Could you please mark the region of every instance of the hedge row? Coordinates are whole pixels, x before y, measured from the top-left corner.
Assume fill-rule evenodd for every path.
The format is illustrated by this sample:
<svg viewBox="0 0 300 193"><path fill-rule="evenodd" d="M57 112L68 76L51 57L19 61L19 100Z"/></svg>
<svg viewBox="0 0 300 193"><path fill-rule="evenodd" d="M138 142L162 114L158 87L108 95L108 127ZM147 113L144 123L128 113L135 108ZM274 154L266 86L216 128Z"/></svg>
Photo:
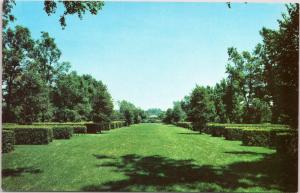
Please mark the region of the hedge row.
<svg viewBox="0 0 300 193"><path fill-rule="evenodd" d="M87 129L85 125L85 124L89 122L87 122L71 123L73 122L67 123L50 122L45 122L47 123L42 124L44 123L35 123L32 125L38 125L48 127L54 128L55 127L69 127L73 128L73 133L78 134L83 134L87 133Z"/></svg>
<svg viewBox="0 0 300 193"><path fill-rule="evenodd" d="M76 134L83 134L87 133L87 127L85 126L74 126L73 129L75 131L72 131Z"/></svg>
<svg viewBox="0 0 300 193"><path fill-rule="evenodd" d="M124 121L113 121L112 123L111 121L110 129L113 129L122 127L126 126L126 125Z"/></svg>
<svg viewBox="0 0 300 193"><path fill-rule="evenodd" d="M15 138L14 132L10 130L2 130L2 153L6 153L10 152L14 150Z"/></svg>
<svg viewBox="0 0 300 193"><path fill-rule="evenodd" d="M284 126L281 128L282 125L264 124L259 129L259 124L254 124L250 125L246 124L209 124L200 131L210 135L218 137L224 137L228 140L237 140L242 141L243 145L251 146L255 146L276 147L277 149L277 144L288 143L289 137L282 137L283 139L277 136L282 133L291 133L291 131L288 127ZM189 122L180 122L175 125L182 127L192 129L192 124ZM237 126L235 127L228 127L230 126ZM280 142L280 140L283 141L285 142ZM287 135L282 135L285 136ZM294 149L296 148L291 148Z"/></svg>
<svg viewBox="0 0 300 193"><path fill-rule="evenodd" d="M191 122L178 122L174 124L176 125L176 126L185 128L193 130L191 129L193 129L192 124Z"/></svg>
<svg viewBox="0 0 300 193"><path fill-rule="evenodd" d="M32 127L34 128L27 127L23 128L17 127L15 128L10 128L9 130L14 132L15 136L15 144L19 145L24 144L47 144L51 142L53 138L53 132L51 128L42 127L40 128Z"/></svg>
<svg viewBox="0 0 300 193"><path fill-rule="evenodd" d="M88 133L101 133L101 131L106 130L108 130L122 127L126 125L124 121L112 121L114 122L106 123L88 123L86 124L87 132Z"/></svg>
<svg viewBox="0 0 300 193"><path fill-rule="evenodd" d="M53 127L53 135L55 139L70 139L72 137L74 129L72 127L66 126L55 126L57 127Z"/></svg>

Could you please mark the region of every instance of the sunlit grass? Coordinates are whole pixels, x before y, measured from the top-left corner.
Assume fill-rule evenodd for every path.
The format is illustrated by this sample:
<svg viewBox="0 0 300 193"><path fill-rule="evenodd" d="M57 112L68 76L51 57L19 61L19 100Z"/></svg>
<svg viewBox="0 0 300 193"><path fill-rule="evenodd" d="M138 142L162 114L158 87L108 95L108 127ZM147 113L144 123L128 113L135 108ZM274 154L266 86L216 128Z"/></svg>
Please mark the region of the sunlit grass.
<svg viewBox="0 0 300 193"><path fill-rule="evenodd" d="M242 146L240 141L228 141L218 137L212 137L208 135L169 125L155 124L140 124L104 132L104 134L90 134L74 136L69 140L55 140L48 145L18 145L13 153L3 154L2 161L2 188L7 191L134 191L206 191L231 191L246 191L255 192L270 191L296 191L293 174L288 169L288 164L286 164L275 155L275 150L261 147L254 147Z"/></svg>

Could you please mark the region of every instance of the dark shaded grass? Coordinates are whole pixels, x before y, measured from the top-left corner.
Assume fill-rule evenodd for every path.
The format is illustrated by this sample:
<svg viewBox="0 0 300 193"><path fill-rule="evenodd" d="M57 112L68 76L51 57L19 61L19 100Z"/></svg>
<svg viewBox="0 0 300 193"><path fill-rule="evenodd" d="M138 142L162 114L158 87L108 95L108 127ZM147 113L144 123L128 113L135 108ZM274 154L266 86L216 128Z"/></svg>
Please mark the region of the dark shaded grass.
<svg viewBox="0 0 300 193"><path fill-rule="evenodd" d="M108 182L104 184L93 184L82 187L81 191L131 191L134 186L139 188L140 191L147 191L147 187L154 187L159 191L174 191L171 187L174 185L179 185L191 189L197 189L202 192L211 191L219 191L221 186L222 190L233 191L239 188L254 188L258 186L267 189L271 189L275 188L281 191L288 192L295 192L297 189L297 171L289 167L289 161L280 159L276 154L266 155L260 160L252 162L239 162L227 165L223 167L215 167L212 165L200 165L194 164L194 160L175 160L157 155L149 156L141 156L134 154L128 154L118 158L112 157L109 158L104 155L93 155L98 159L109 159L106 163L96 165L96 167L113 167L115 171L125 174L128 178L124 180L114 181ZM216 188L214 186L198 187L199 183L214 184ZM255 152L226 152L237 154L251 154ZM281 167L283 163L285 167Z"/></svg>

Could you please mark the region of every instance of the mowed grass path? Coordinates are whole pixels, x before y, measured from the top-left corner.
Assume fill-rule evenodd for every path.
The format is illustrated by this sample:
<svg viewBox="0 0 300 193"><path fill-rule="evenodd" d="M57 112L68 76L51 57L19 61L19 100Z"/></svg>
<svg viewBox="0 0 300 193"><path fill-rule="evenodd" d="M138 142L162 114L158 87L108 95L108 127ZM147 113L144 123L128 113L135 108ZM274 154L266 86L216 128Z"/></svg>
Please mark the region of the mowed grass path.
<svg viewBox="0 0 300 193"><path fill-rule="evenodd" d="M7 191L190 191L215 191L219 192L228 191L248 191L253 192L272 191L296 191L296 185L295 172L288 169L289 164L278 158L273 150L267 148L242 146L240 141L228 141L218 137L213 137L170 125L156 124L140 124L104 132L103 134L90 134L74 136L69 140L56 140L48 145L18 145L13 153L3 154L2 161L2 188Z"/></svg>

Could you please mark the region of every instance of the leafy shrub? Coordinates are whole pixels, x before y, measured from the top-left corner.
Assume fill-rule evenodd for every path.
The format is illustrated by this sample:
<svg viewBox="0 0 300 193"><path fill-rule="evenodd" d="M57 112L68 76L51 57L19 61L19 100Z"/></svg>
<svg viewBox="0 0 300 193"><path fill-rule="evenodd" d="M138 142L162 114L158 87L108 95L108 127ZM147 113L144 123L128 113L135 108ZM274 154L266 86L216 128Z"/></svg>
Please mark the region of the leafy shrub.
<svg viewBox="0 0 300 193"><path fill-rule="evenodd" d="M243 145L254 146L263 146L270 147L272 146L271 135L271 131L269 130L244 130L242 139Z"/></svg>
<svg viewBox="0 0 300 193"><path fill-rule="evenodd" d="M110 129L111 129L119 128L125 126L125 122L123 121L114 121L110 123Z"/></svg>
<svg viewBox="0 0 300 193"><path fill-rule="evenodd" d="M101 124L95 123L87 123L86 125L87 129L87 133L96 133L100 132L101 134Z"/></svg>
<svg viewBox="0 0 300 193"><path fill-rule="evenodd" d="M111 124L108 122L104 122L106 123L100 123L101 130L110 130L111 128Z"/></svg>
<svg viewBox="0 0 300 193"><path fill-rule="evenodd" d="M193 129L192 124L191 122L178 122L177 121L176 126L185 128L189 129Z"/></svg>
<svg viewBox="0 0 300 193"><path fill-rule="evenodd" d="M73 129L74 133L79 134L83 134L87 133L87 127L85 126L74 126Z"/></svg>
<svg viewBox="0 0 300 193"><path fill-rule="evenodd" d="M226 135L226 133L225 135L226 130L224 126L215 126L213 127L211 132L212 136L216 137L220 137Z"/></svg>
<svg viewBox="0 0 300 193"><path fill-rule="evenodd" d="M53 127L53 135L55 139L70 139L72 137L73 133L73 128L69 126L55 126L57 127Z"/></svg>
<svg viewBox="0 0 300 193"><path fill-rule="evenodd" d="M11 130L3 130L2 133L2 153L6 153L10 152L14 150L15 139L15 135L13 131Z"/></svg>
<svg viewBox="0 0 300 193"><path fill-rule="evenodd" d="M47 144L52 141L53 136L52 129L47 127L41 128L35 127L25 126L22 128L21 126L17 126L19 127L10 128L10 130L14 131L15 135L15 144L19 145L20 144Z"/></svg>
<svg viewBox="0 0 300 193"><path fill-rule="evenodd" d="M225 139L230 140L242 140L243 136L243 134L244 130L239 128L225 128L226 132L224 132L224 135Z"/></svg>
<svg viewBox="0 0 300 193"><path fill-rule="evenodd" d="M205 133L210 134L215 137L220 137L225 135L226 130L224 126L209 126L209 125L205 127L202 131Z"/></svg>

